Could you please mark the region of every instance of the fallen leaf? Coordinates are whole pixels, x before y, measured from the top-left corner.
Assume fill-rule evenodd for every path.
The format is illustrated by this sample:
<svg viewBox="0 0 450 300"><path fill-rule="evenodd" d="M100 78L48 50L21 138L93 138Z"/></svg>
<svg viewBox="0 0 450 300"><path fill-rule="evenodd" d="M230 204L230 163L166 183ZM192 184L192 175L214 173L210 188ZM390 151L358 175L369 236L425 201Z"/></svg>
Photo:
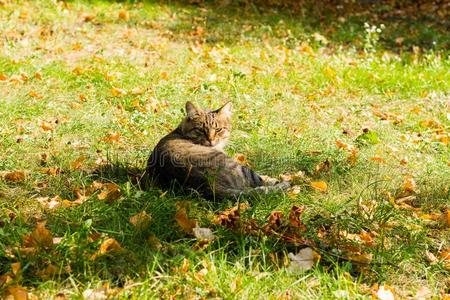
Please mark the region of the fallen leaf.
<svg viewBox="0 0 450 300"><path fill-rule="evenodd" d="M162 245L160 240L154 235L153 234L148 237L148 242L151 249L156 250L158 251L162 249Z"/></svg>
<svg viewBox="0 0 450 300"><path fill-rule="evenodd" d="M62 204L62 200L60 196L58 195L52 198L46 197L39 197L35 199L42 205L50 210L55 209L61 206Z"/></svg>
<svg viewBox="0 0 450 300"><path fill-rule="evenodd" d="M378 156L373 156L375 157L369 157L369 160L376 162L382 164L380 163L384 163L386 162L382 157Z"/></svg>
<svg viewBox="0 0 450 300"><path fill-rule="evenodd" d="M215 239L215 236L210 228L204 228L196 227L194 228L193 229L193 233L195 237L199 240L204 241L211 241Z"/></svg>
<svg viewBox="0 0 450 300"><path fill-rule="evenodd" d="M320 255L310 248L308 247L300 250L297 254L289 253L288 256L291 261L289 266L286 271L288 271L295 274L302 273L310 269L314 266L315 262L320 258Z"/></svg>
<svg viewBox="0 0 450 300"><path fill-rule="evenodd" d="M82 164L87 158L85 156L82 156L78 157L75 161L71 162L71 164L70 165L72 169L77 170L75 169L80 169Z"/></svg>
<svg viewBox="0 0 450 300"><path fill-rule="evenodd" d="M20 271L21 267L21 263L19 262L15 262L17 263L11 263L11 269L13 274L16 275L18 275L16 274Z"/></svg>
<svg viewBox="0 0 450 300"><path fill-rule="evenodd" d="M120 188L117 184L113 183L106 183L102 185L102 190L97 196L98 200L103 200L111 203L111 202L116 200L120 198L121 196L121 192Z"/></svg>
<svg viewBox="0 0 450 300"><path fill-rule="evenodd" d="M120 137L121 137L119 132L109 132L107 136L102 139L102 141L109 143L119 143L120 141Z"/></svg>
<svg viewBox="0 0 450 300"><path fill-rule="evenodd" d="M52 233L45 227L46 225L46 221L42 221L37 223L35 228L32 233L31 233L24 238L25 246L48 248L52 246L53 244L53 240Z"/></svg>
<svg viewBox="0 0 450 300"><path fill-rule="evenodd" d="M245 166L249 165L249 164L246 158L243 154L237 153L236 155L235 153L234 160L237 162L242 165L247 165Z"/></svg>
<svg viewBox="0 0 450 300"><path fill-rule="evenodd" d="M135 227L142 228L146 227L150 224L151 220L151 216L144 211L141 212L133 216L131 216L129 220L131 224L135 226Z"/></svg>
<svg viewBox="0 0 450 300"><path fill-rule="evenodd" d="M383 300L395 300L395 299L392 288L386 285L382 285L378 287L376 284L374 288L372 288L372 294L376 299Z"/></svg>
<svg viewBox="0 0 450 300"><path fill-rule="evenodd" d="M20 182L25 180L26 179L26 175L25 171L14 171L10 172L7 172L2 176L5 181L12 182Z"/></svg>
<svg viewBox="0 0 450 300"><path fill-rule="evenodd" d="M42 80L42 73L38 71L37 70L34 74L34 78L38 80Z"/></svg>
<svg viewBox="0 0 450 300"><path fill-rule="evenodd" d="M28 95L33 98L41 99L44 97L35 91L30 91Z"/></svg>
<svg viewBox="0 0 450 300"><path fill-rule="evenodd" d="M193 229L198 226L197 225L197 221L193 219L189 219L188 215L187 217L187 212L186 207L180 207L177 211L175 215L175 219L177 223L182 230L187 233L193 233Z"/></svg>
<svg viewBox="0 0 450 300"><path fill-rule="evenodd" d="M363 253L361 254L353 254L347 255L347 259L350 261L363 264L370 264L373 258L373 254L371 253Z"/></svg>
<svg viewBox="0 0 450 300"><path fill-rule="evenodd" d="M114 96L118 97L119 96L123 96L127 94L127 92L123 89L116 87L113 86L111 90L111 91L113 95Z"/></svg>
<svg viewBox="0 0 450 300"><path fill-rule="evenodd" d="M55 129L53 125L50 123L46 121L41 121L40 120L39 125L44 131L53 131Z"/></svg>
<svg viewBox="0 0 450 300"><path fill-rule="evenodd" d="M432 291L427 287L426 286L422 286L416 293L414 299L419 300L423 300L431 298L433 295Z"/></svg>
<svg viewBox="0 0 450 300"><path fill-rule="evenodd" d="M120 19L127 22L128 20L129 22L130 16L129 12L125 10L121 10L118 15L119 19Z"/></svg>
<svg viewBox="0 0 450 300"><path fill-rule="evenodd" d="M416 190L416 184L414 178L410 175L406 175L404 179L404 184L403 186L405 191L408 192L415 192Z"/></svg>
<svg viewBox="0 0 450 300"><path fill-rule="evenodd" d="M44 167L46 168L42 168L41 171L42 174L46 174L52 176L58 175L62 173L62 169L58 167Z"/></svg>
<svg viewBox="0 0 450 300"><path fill-rule="evenodd" d="M27 290L23 287L19 286L12 286L14 287L9 287L7 290L9 294L13 296L14 300L25 300L29 299Z"/></svg>
<svg viewBox="0 0 450 300"><path fill-rule="evenodd" d="M59 269L55 266L51 264L50 264L45 268L36 272L36 275L42 279L45 280L47 280L51 278L59 272Z"/></svg>
<svg viewBox="0 0 450 300"><path fill-rule="evenodd" d="M168 72L164 71L163 70L160 74L161 78L165 79L163 80L168 80L169 78Z"/></svg>
<svg viewBox="0 0 450 300"><path fill-rule="evenodd" d="M312 187L317 190L322 192L326 192L328 188L327 183L323 181L315 181L310 183L311 187Z"/></svg>
<svg viewBox="0 0 450 300"><path fill-rule="evenodd" d="M8 78L5 74L1 73L0 74L0 81L4 81L8 80Z"/></svg>
<svg viewBox="0 0 450 300"><path fill-rule="evenodd" d="M101 288L97 289L87 289L82 293L83 299L88 300L106 300L108 297L105 288Z"/></svg>
<svg viewBox="0 0 450 300"><path fill-rule="evenodd" d="M107 254L108 253L112 253L122 251L123 249L119 243L114 239L113 238L109 238L102 242L102 243L100 246L98 253L101 255Z"/></svg>

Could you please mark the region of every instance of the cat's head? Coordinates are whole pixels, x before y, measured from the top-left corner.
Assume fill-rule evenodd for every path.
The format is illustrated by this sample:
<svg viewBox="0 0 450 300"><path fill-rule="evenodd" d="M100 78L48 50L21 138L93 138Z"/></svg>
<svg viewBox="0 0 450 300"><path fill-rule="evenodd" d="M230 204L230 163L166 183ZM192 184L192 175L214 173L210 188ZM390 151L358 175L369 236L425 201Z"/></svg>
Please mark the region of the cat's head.
<svg viewBox="0 0 450 300"><path fill-rule="evenodd" d="M190 140L194 143L222 150L226 144L230 135L231 125L231 111L232 105L230 101L220 108L213 111L203 110L195 106L195 105L188 101L186 104L186 116L179 127L184 137Z"/></svg>

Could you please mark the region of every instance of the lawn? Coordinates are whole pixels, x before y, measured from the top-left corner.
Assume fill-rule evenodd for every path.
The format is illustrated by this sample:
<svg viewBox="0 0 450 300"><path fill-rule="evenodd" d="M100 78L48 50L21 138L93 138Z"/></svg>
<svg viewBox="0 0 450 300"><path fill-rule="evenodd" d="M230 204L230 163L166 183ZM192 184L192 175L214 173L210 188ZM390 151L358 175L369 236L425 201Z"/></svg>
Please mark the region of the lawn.
<svg viewBox="0 0 450 300"><path fill-rule="evenodd" d="M257 6L240 1L223 1L219 4L166 1L0 1L0 294L11 299L139 299L155 298L184 299L224 298L229 299L394 299L450 299L450 275L450 69L448 23L442 11L431 17L378 5L367 11L333 5L306 5L298 9ZM143 184L141 178L148 156L158 141L181 121L187 99L205 108L216 108L227 101L233 101L233 131L227 153L261 174L292 181L291 190L216 202ZM306 247L314 253L303 271L292 258ZM192 232L194 222L212 237Z"/></svg>

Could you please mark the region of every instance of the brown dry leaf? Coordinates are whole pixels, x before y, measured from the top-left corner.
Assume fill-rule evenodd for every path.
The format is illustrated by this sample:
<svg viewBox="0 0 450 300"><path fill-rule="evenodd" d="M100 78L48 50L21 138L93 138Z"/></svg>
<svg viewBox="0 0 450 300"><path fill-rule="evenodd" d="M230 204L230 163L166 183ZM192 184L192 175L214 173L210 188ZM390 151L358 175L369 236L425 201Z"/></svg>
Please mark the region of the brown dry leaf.
<svg viewBox="0 0 450 300"><path fill-rule="evenodd" d="M46 174L52 176L58 175L62 173L62 169L58 167L44 167L46 168L42 168L41 171L42 174Z"/></svg>
<svg viewBox="0 0 450 300"><path fill-rule="evenodd" d="M336 145L339 149L343 149L348 152L349 156L348 155L348 159L352 164L356 163L358 155L358 150L355 146L351 145L348 144L340 140L336 140Z"/></svg>
<svg viewBox="0 0 450 300"><path fill-rule="evenodd" d="M280 178L282 181L286 181L294 183L299 183L305 180L305 173L302 171L298 171L298 172L291 174L282 174L281 173Z"/></svg>
<svg viewBox="0 0 450 300"><path fill-rule="evenodd" d="M39 125L44 131L53 131L55 129L53 125L49 122L45 121L41 121L40 120Z"/></svg>
<svg viewBox="0 0 450 300"><path fill-rule="evenodd" d="M363 264L370 264L373 258L373 254L371 253L364 253L360 254L353 254L347 255L347 259L350 261Z"/></svg>
<svg viewBox="0 0 450 300"><path fill-rule="evenodd" d="M412 177L414 176L408 175L404 177L404 183L403 187L406 192L415 192L416 190L416 184L414 178Z"/></svg>
<svg viewBox="0 0 450 300"><path fill-rule="evenodd" d="M81 16L83 21L86 22L90 22L94 21L95 17L95 15L87 13L86 13Z"/></svg>
<svg viewBox="0 0 450 300"><path fill-rule="evenodd" d="M12 182L21 182L25 180L26 178L26 172L24 171L13 171L11 172L7 172L2 175L2 176L5 181Z"/></svg>
<svg viewBox="0 0 450 300"><path fill-rule="evenodd" d="M20 286L18 286L8 287L7 292L11 295L12 295L14 300L25 300L29 299L27 290L24 287Z"/></svg>
<svg viewBox="0 0 450 300"><path fill-rule="evenodd" d="M113 183L106 183L102 185L102 190L99 195L98 193L97 199L102 200L109 202L115 201L121 197L121 192L120 188L117 184Z"/></svg>
<svg viewBox="0 0 450 300"><path fill-rule="evenodd" d="M150 223L152 218L151 217L151 216L144 211L141 212L129 218L130 223L136 227L141 228L147 227Z"/></svg>
<svg viewBox="0 0 450 300"><path fill-rule="evenodd" d="M47 208L51 210L59 207L62 205L62 201L63 201L59 195L56 196L52 198L46 197L39 197L35 199L42 205Z"/></svg>
<svg viewBox="0 0 450 300"><path fill-rule="evenodd" d="M107 136L102 139L102 141L109 143L118 143L120 142L120 138L121 136L119 132L109 132Z"/></svg>
<svg viewBox="0 0 450 300"><path fill-rule="evenodd" d="M75 161L71 162L71 165L70 163L71 168L77 170L75 169L80 169L82 165L82 164L87 158L85 156L82 156L78 157Z"/></svg>
<svg viewBox="0 0 450 300"><path fill-rule="evenodd" d="M237 153L236 155L235 153L234 160L237 162L242 165L249 165L249 164L245 156L246 155L240 154L242 153Z"/></svg>
<svg viewBox="0 0 450 300"><path fill-rule="evenodd" d="M46 225L46 221L42 221L37 223L35 228L32 233L28 235L24 238L25 246L39 247L48 248L52 246L53 244L53 240L52 233L45 227Z"/></svg>
<svg viewBox="0 0 450 300"><path fill-rule="evenodd" d="M18 275L16 274L20 271L21 267L21 263L19 262L15 262L17 263L11 263L11 269L13 274L16 275Z"/></svg>
<svg viewBox="0 0 450 300"><path fill-rule="evenodd" d="M109 238L102 242L102 243L100 246L98 253L98 254L103 255L108 253L119 252L123 250L123 249L119 243L114 239L113 238Z"/></svg>
<svg viewBox="0 0 450 300"><path fill-rule="evenodd" d="M128 22L130 18L130 16L129 12L125 10L121 10L118 15L118 18L124 21Z"/></svg>
<svg viewBox="0 0 450 300"><path fill-rule="evenodd" d="M59 272L59 269L55 266L51 264L50 264L45 268L36 272L36 275L42 279L45 280L47 280L51 278Z"/></svg>
<svg viewBox="0 0 450 300"><path fill-rule="evenodd" d="M153 234L148 237L148 241L150 248L158 251L162 249L162 245L160 240L154 235Z"/></svg>
<svg viewBox="0 0 450 300"><path fill-rule="evenodd" d="M38 71L37 70L34 74L34 78L38 80L42 80L42 73Z"/></svg>
<svg viewBox="0 0 450 300"><path fill-rule="evenodd" d="M326 192L328 188L328 186L326 182L322 181L315 181L310 183L311 187L317 190L322 192Z"/></svg>
<svg viewBox="0 0 450 300"><path fill-rule="evenodd" d="M302 215L306 208L305 206L299 206L293 205L291 208L289 215L289 221L292 226L296 228L299 228L301 231L305 231L306 229L305 224L304 226L301 220Z"/></svg>
<svg viewBox="0 0 450 300"><path fill-rule="evenodd" d="M193 233L193 229L198 226L197 225L197 221L195 219L191 219L187 216L187 212L186 207L179 207L175 215L175 219L177 223L182 230L187 233Z"/></svg>

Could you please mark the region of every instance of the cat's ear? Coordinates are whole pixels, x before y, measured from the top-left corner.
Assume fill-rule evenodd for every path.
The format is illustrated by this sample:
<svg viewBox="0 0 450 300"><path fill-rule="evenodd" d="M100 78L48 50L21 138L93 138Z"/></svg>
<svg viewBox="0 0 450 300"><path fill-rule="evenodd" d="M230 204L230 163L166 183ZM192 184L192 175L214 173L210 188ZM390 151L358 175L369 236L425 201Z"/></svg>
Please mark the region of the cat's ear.
<svg viewBox="0 0 450 300"><path fill-rule="evenodd" d="M217 113L226 117L231 117L232 113L232 103L230 102L225 103L222 107L217 110Z"/></svg>
<svg viewBox="0 0 450 300"><path fill-rule="evenodd" d="M191 118L198 114L198 110L195 106L194 104L189 101L187 101L185 106L186 110L186 113L187 117Z"/></svg>

